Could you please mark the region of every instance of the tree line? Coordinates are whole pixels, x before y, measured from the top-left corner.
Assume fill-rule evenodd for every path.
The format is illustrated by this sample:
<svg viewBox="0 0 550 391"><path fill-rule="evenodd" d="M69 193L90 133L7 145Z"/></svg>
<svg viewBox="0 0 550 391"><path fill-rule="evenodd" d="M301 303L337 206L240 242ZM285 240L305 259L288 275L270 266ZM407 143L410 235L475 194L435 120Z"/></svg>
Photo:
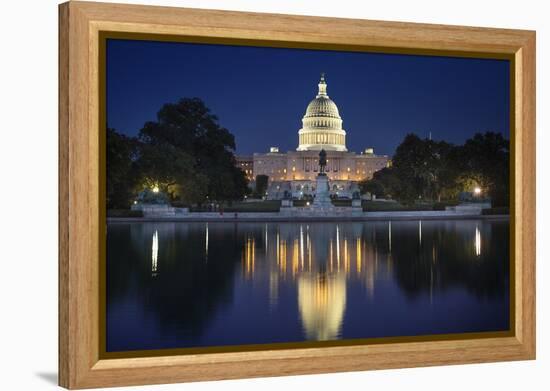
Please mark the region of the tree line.
<svg viewBox="0 0 550 391"><path fill-rule="evenodd" d="M207 199L220 202L241 199L248 191L248 183L244 172L236 166L234 152L236 147L234 136L226 129L220 126L217 119L199 98L184 98L175 103L168 103L162 106L155 121L146 122L136 137L130 137L110 128L107 129L106 147L107 161L107 187L106 196L108 209L129 208L141 191L154 189L167 196L171 203L184 205L201 204Z"/></svg>
<svg viewBox="0 0 550 391"><path fill-rule="evenodd" d="M408 134L397 148L390 166L374 173L373 178L360 183L360 188L363 193L369 192L377 197L393 198L405 204L410 204L420 199L430 201L456 200L461 192L470 191L479 186L482 197L490 197L494 207L509 206L509 176L510 152L509 141L498 132L476 133L462 145L454 145L447 142L421 138L414 134Z"/></svg>
<svg viewBox="0 0 550 391"><path fill-rule="evenodd" d="M244 171L237 167L234 153L236 148L234 135L219 124L217 119L199 98L183 98L176 102L164 104L157 114L157 121L146 122L136 137L127 136L111 128L107 129L106 147L107 161L107 209L129 208L142 191L156 189L171 203L177 205L199 205L208 201L227 202L241 199L250 192ZM409 205L419 200L436 201L457 200L460 193L480 187L483 197L490 197L494 206L509 206L509 141L498 132L476 133L462 145L454 145L447 142L421 138L414 134L408 134L397 148L390 166L374 173L373 178L359 183L362 194L368 192L379 198L391 198ZM260 176L253 196L262 197L268 186L268 176Z"/></svg>

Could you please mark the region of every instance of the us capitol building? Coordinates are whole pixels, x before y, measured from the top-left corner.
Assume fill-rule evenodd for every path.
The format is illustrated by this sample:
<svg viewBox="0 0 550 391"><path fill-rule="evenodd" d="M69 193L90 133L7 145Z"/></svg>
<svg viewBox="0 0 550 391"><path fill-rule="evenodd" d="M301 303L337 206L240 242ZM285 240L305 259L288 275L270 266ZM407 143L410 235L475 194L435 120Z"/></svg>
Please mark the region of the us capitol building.
<svg viewBox="0 0 550 391"><path fill-rule="evenodd" d="M271 147L269 153L255 153L251 156L237 156L237 165L245 172L248 179L253 182L258 175L265 175L269 177L266 199L282 199L287 195L300 199L306 196L315 194L315 188L316 178L319 172L319 153L323 148L327 154L327 163L325 171L329 179L330 194L338 197L351 198L354 192L359 191L357 182L372 178L373 173L389 165L388 155L375 155L372 148L368 148L363 152L359 153L351 152L346 148L346 132L342 127L343 121L339 114L338 106L327 96L327 84L322 73L318 86L318 94L308 105L302 121L302 127L298 133L299 138L297 150L281 154L278 147Z"/></svg>

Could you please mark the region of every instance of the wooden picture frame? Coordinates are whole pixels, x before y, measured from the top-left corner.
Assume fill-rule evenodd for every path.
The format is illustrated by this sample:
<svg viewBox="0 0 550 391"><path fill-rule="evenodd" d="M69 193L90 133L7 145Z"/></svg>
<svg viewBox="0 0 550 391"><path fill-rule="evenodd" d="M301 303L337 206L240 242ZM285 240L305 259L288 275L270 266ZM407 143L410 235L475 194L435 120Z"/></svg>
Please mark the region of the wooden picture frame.
<svg viewBox="0 0 550 391"><path fill-rule="evenodd" d="M70 2L59 5L59 384L67 389L303 374L532 359L535 355L535 32L517 30L281 15L82 2ZM511 183L513 231L511 236L513 329L509 336L469 339L450 339L384 342L375 344L145 357L104 359L100 357L100 291L100 257L104 248L104 208L101 204L105 168L100 135L102 127L99 70L101 44L100 36L104 31L171 37L193 37L203 42L246 42L262 45L290 47L325 48L364 51L507 58L512 61L512 179Z"/></svg>

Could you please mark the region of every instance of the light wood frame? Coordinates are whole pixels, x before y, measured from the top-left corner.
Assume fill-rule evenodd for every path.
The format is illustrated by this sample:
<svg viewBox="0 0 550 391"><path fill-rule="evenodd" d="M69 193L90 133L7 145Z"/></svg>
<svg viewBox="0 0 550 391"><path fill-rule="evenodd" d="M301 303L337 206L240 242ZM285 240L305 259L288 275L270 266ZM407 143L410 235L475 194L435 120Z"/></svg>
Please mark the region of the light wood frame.
<svg viewBox="0 0 550 391"><path fill-rule="evenodd" d="M83 388L301 374L528 359L535 357L535 32L529 31L312 17L82 2L70 2L59 5L59 323L59 385L69 388ZM511 294L514 305L512 336L491 338L402 342L362 345L152 357L99 359L99 313L101 230L99 193L101 189L99 91L98 73L99 35L101 31L125 32L200 37L217 40L230 39L297 44L313 47L327 45L360 48L370 51L390 51L394 49L422 53L444 52L489 57L505 56L513 61L512 120L512 212L513 226L511 249L514 282Z"/></svg>

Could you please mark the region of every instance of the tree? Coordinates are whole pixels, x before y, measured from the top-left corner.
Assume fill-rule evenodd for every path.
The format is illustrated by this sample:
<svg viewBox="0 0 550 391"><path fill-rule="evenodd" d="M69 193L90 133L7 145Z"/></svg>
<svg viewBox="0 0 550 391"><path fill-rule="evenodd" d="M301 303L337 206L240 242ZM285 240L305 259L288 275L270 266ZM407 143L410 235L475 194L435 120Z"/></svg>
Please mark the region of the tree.
<svg viewBox="0 0 550 391"><path fill-rule="evenodd" d="M156 145L144 144L140 144L140 155L135 167L139 173L141 189L146 188L150 189L156 187L162 192L168 195L171 201L180 201L187 204L191 204L200 202L205 198L207 190L207 180L202 173L198 172L194 167L194 160L192 156L169 144L160 144Z"/></svg>
<svg viewBox="0 0 550 391"><path fill-rule="evenodd" d="M243 171L236 167L234 154L235 148L234 136L226 129L220 126L217 119L199 98L184 98L175 103L167 103L158 111L156 122L147 122L139 133L139 140L145 145L143 157L145 161L142 167L144 181L160 181L174 199L182 198L199 203L208 196L212 200L226 201L242 198L248 190L246 177Z"/></svg>
<svg viewBox="0 0 550 391"><path fill-rule="evenodd" d="M509 167L509 140L505 139L500 133L491 132L487 132L483 134L479 133L475 134L473 138L467 140L464 145L462 151L464 171L468 173L491 198L493 206L509 206L509 176L510 172Z"/></svg>
<svg viewBox="0 0 550 391"><path fill-rule="evenodd" d="M392 161L397 175L404 185L402 188L404 198L415 199L419 197L426 199L436 200L440 201L445 188L452 185L456 178L456 173L449 161L449 157L455 146L443 141L436 141L425 139L421 139L417 136L409 133L398 147Z"/></svg>
<svg viewBox="0 0 550 391"><path fill-rule="evenodd" d="M384 197L386 193L384 187L380 181L376 179L372 178L372 179L359 182L359 187L361 194L363 194L370 193L371 195L375 195L378 198Z"/></svg>
<svg viewBox="0 0 550 391"><path fill-rule="evenodd" d="M256 181L255 195L258 197L263 197L267 191L269 178L267 175L258 175L257 174L255 183Z"/></svg>
<svg viewBox="0 0 550 391"><path fill-rule="evenodd" d="M466 141L463 146L456 146L443 141L436 141L420 138L413 134L408 134L403 141L397 148L392 160L392 167L380 171L374 174L374 179L381 183L385 193L391 193L395 198L404 203L411 203L420 198L438 201L442 199L456 199L459 193L466 190L471 191L475 186L479 186L491 197L494 206L506 206L509 202L509 142L501 134L490 132L483 134L478 133L472 138Z"/></svg>
<svg viewBox="0 0 550 391"><path fill-rule="evenodd" d="M107 181L106 192L106 201L108 209L123 208L129 208L135 195L134 190L137 180L133 166L137 147L137 140L119 133L114 129L108 127L106 141L106 177Z"/></svg>

